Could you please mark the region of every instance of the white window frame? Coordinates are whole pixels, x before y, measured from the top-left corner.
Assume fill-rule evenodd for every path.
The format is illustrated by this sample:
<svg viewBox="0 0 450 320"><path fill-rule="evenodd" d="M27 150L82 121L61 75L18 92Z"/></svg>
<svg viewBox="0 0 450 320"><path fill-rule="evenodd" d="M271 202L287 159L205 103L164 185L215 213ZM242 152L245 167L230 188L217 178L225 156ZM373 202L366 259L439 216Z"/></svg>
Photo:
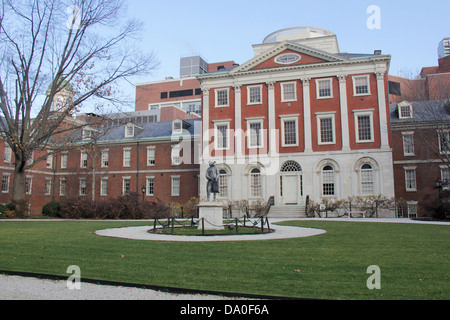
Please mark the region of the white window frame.
<svg viewBox="0 0 450 320"><path fill-rule="evenodd" d="M109 166L109 149L104 149L103 151L102 149L101 160L101 167L104 168L108 168Z"/></svg>
<svg viewBox="0 0 450 320"><path fill-rule="evenodd" d="M372 163L362 163L359 169L360 179L360 191L361 195L365 196L370 195L374 195L376 186L375 181L375 169ZM371 192L365 192L365 187L364 189L362 185L367 186L371 185ZM362 167L366 165L368 165L372 168L370 170L368 169L363 169ZM365 178L369 177L369 175L365 174L370 171L371 173L370 180Z"/></svg>
<svg viewBox="0 0 450 320"><path fill-rule="evenodd" d="M250 105L256 105L261 104L263 103L262 94L262 85L253 85L247 87L247 104ZM251 93L252 89L258 89L259 94L259 98L258 101L251 101Z"/></svg>
<svg viewBox="0 0 450 320"><path fill-rule="evenodd" d="M81 154L80 164L80 168L87 168L88 164L88 153L84 151L82 151Z"/></svg>
<svg viewBox="0 0 450 320"><path fill-rule="evenodd" d="M67 190L67 178L64 177L59 179L60 180L59 195L62 196L66 196Z"/></svg>
<svg viewBox="0 0 450 320"><path fill-rule="evenodd" d="M53 154L48 154L46 160L46 168L49 169L53 169Z"/></svg>
<svg viewBox="0 0 450 320"><path fill-rule="evenodd" d="M335 112L325 112L321 113L316 113L317 123L317 134L318 144L321 145L331 145L336 143L335 124ZM322 141L322 136L321 132L322 126L321 120L323 120L324 119L331 119L332 140L333 141Z"/></svg>
<svg viewBox="0 0 450 320"><path fill-rule="evenodd" d="M183 130L183 124L182 120L177 119L172 122L172 134L182 134ZM178 126L179 126L179 128L175 128Z"/></svg>
<svg viewBox="0 0 450 320"><path fill-rule="evenodd" d="M25 194L28 195L32 195L32 188L33 180L33 176L26 176L25 181Z"/></svg>
<svg viewBox="0 0 450 320"><path fill-rule="evenodd" d="M180 196L181 190L181 176L179 175L172 175L171 178L171 196L176 197ZM177 181L178 181L178 189L177 191L174 187L176 186L174 182Z"/></svg>
<svg viewBox="0 0 450 320"><path fill-rule="evenodd" d="M129 176L126 176L122 177L122 195L124 196L130 194L131 190L131 177ZM128 186L129 190L127 191L126 192L126 187L128 181Z"/></svg>
<svg viewBox="0 0 450 320"><path fill-rule="evenodd" d="M5 146L4 155L4 162L7 163L12 163L12 150L10 146L6 144Z"/></svg>
<svg viewBox="0 0 450 320"><path fill-rule="evenodd" d="M295 147L299 145L299 136L298 119L298 115L294 115L296 116L281 116L281 131L282 147ZM296 144L286 144L285 137L285 122L289 122L287 121L294 121L295 123Z"/></svg>
<svg viewBox="0 0 450 320"><path fill-rule="evenodd" d="M249 180L250 178L249 184L250 190L249 192L250 198L254 199L258 199L263 197L263 183L262 179L263 179L262 173L263 174L261 169L257 167L254 167L250 169L249 174ZM252 173L253 169L254 171L255 169L259 170L259 173ZM255 194L255 190L259 190L259 192ZM254 184L258 182L258 185Z"/></svg>
<svg viewBox="0 0 450 320"><path fill-rule="evenodd" d="M52 191L52 179L50 178L45 178L44 191L44 195L49 196L51 195Z"/></svg>
<svg viewBox="0 0 450 320"><path fill-rule="evenodd" d="M398 115L399 119L412 119L413 117L413 108L411 104L406 101L403 101L397 105L398 111ZM407 108L408 110L405 112L407 113L405 116L402 110L403 108Z"/></svg>
<svg viewBox="0 0 450 320"><path fill-rule="evenodd" d="M173 166L177 166L181 165L181 155L180 157L181 151L181 146L177 144L178 145L172 145L171 150L171 162Z"/></svg>
<svg viewBox="0 0 450 320"><path fill-rule="evenodd" d="M86 196L87 194L87 178L80 178L79 181L79 195L82 196Z"/></svg>
<svg viewBox="0 0 450 320"><path fill-rule="evenodd" d="M219 186L219 191L222 190L222 192L219 192L218 197L218 198L222 198L225 199L229 198L229 193L230 185L229 181L230 175L228 170L224 168L219 168L219 182L218 180ZM221 173L223 171L226 173Z"/></svg>
<svg viewBox="0 0 450 320"><path fill-rule="evenodd" d="M367 143L374 142L374 134L373 113L373 109L369 109L365 110L357 110L353 111L354 113L355 128L356 142L359 143ZM358 119L359 117L363 117L365 116L369 116L370 131L370 135L371 135L370 139L362 140L360 139L359 130L359 123Z"/></svg>
<svg viewBox="0 0 450 320"><path fill-rule="evenodd" d="M108 194L108 177L102 177L100 181L100 196L107 196Z"/></svg>
<svg viewBox="0 0 450 320"><path fill-rule="evenodd" d="M134 137L135 127L133 124L130 123L125 125L125 138L129 138Z"/></svg>
<svg viewBox="0 0 450 320"><path fill-rule="evenodd" d="M439 131L438 129L437 136L438 136L439 152L441 154L449 154L450 152L450 131L448 130L443 130ZM446 149L447 150L443 150L442 141L443 140L440 136L445 135L445 138L448 145Z"/></svg>
<svg viewBox="0 0 450 320"><path fill-rule="evenodd" d="M9 193L10 189L10 185L11 175L10 173L3 173L2 178L1 192L4 193Z"/></svg>
<svg viewBox="0 0 450 320"><path fill-rule="evenodd" d="M247 145L248 149L256 149L263 148L264 146L264 136L263 132L264 128L264 123L263 118L256 118L254 119L246 119L247 121ZM251 125L253 124L260 124L260 129L258 134L259 136L259 144L255 145L252 145L252 132Z"/></svg>
<svg viewBox="0 0 450 320"><path fill-rule="evenodd" d="M68 154L69 153L65 152L61 154L61 169L67 169L68 159Z"/></svg>
<svg viewBox="0 0 450 320"><path fill-rule="evenodd" d="M332 78L324 78L320 79L316 79L316 98L319 99L328 99L333 98L333 82ZM320 96L320 83L325 81L329 82L330 88L330 95L328 96Z"/></svg>
<svg viewBox="0 0 450 320"><path fill-rule="evenodd" d="M230 122L229 120L227 121L220 121L214 122L214 146L215 150L229 150L230 148ZM227 145L224 147L219 147L218 142L219 142L218 135L218 127L220 127L221 126L227 126L226 135L226 139Z"/></svg>
<svg viewBox="0 0 450 320"><path fill-rule="evenodd" d="M229 90L229 88L222 88L218 89L215 89L215 106L216 108L229 107L230 103ZM227 103L225 104L219 104L219 96L218 98L219 92L226 92Z"/></svg>
<svg viewBox="0 0 450 320"><path fill-rule="evenodd" d="M155 177L153 176L147 176L146 179L146 196L154 196L155 188Z"/></svg>
<svg viewBox="0 0 450 320"><path fill-rule="evenodd" d="M156 160L156 147L154 146L148 146L147 149L147 166L155 166Z"/></svg>
<svg viewBox="0 0 450 320"><path fill-rule="evenodd" d="M414 140L414 132L402 132L403 150L403 155L406 156L413 156L415 155ZM410 138L411 140L411 144L408 144L407 139Z"/></svg>
<svg viewBox="0 0 450 320"><path fill-rule="evenodd" d="M131 148L124 148L123 151L123 167L131 167Z"/></svg>
<svg viewBox="0 0 450 320"><path fill-rule="evenodd" d="M294 82L285 82L281 83L281 102L290 102L297 101L297 84L294 80ZM285 97L286 92L285 91L285 86L287 86L288 85L293 85L294 92L293 90L294 97L290 99Z"/></svg>
<svg viewBox="0 0 450 320"><path fill-rule="evenodd" d="M359 76L354 76L352 77L353 85L353 92L354 96L366 96L371 95L370 88L370 79L369 75L361 75ZM357 93L356 85L357 79L364 79L362 78L366 79L367 91L367 93Z"/></svg>
<svg viewBox="0 0 450 320"><path fill-rule="evenodd" d="M407 192L416 191L417 191L417 177L416 168L418 168L414 166L412 167L404 167L405 177L405 188ZM414 186L410 187L408 185L408 173L406 172L413 172L414 184Z"/></svg>
<svg viewBox="0 0 450 320"><path fill-rule="evenodd" d="M336 172L336 168L331 164L325 164L321 169L320 173L321 179L321 193L323 197L335 197L337 193L337 182L336 184L337 179ZM330 185L332 185L332 194L325 194L325 184ZM325 167L330 167L333 169L324 171ZM332 181L328 179L332 178ZM329 175L325 175L325 173L327 174Z"/></svg>

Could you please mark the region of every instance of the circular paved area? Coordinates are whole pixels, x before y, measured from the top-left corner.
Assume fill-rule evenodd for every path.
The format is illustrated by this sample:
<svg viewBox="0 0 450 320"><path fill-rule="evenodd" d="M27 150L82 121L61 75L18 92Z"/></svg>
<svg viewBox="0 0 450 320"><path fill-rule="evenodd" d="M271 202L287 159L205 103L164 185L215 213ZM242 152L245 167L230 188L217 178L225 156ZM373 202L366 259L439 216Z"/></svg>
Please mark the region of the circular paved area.
<svg viewBox="0 0 450 320"><path fill-rule="evenodd" d="M271 223L271 229L275 229L275 232L263 234L249 235L234 235L212 236L187 236L167 235L150 233L147 231L153 228L153 226L127 227L123 228L117 228L101 230L96 231L95 234L102 236L139 240L161 241L194 242L219 241L239 241L270 240L277 239L298 238L314 236L326 233L326 231L320 229L296 227L273 225Z"/></svg>

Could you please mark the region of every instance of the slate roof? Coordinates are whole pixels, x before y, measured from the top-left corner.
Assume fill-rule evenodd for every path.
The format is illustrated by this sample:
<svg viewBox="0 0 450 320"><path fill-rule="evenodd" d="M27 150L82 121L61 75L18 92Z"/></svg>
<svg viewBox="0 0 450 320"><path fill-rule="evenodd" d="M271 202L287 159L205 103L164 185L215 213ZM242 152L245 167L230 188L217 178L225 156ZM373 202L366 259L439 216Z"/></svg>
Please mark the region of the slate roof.
<svg viewBox="0 0 450 320"><path fill-rule="evenodd" d="M170 139L172 136L172 121L165 121L163 122L157 122L139 123L135 124L130 122L129 123L117 124L111 126L95 127L86 127L83 129L91 129L99 137L97 143L108 143L132 141L142 141L162 139ZM183 133L175 135L173 136L181 137L190 136L192 137L201 135L201 119L191 119L187 120L183 120ZM134 131L134 136L130 137L125 137L125 128L127 124L131 124L135 126ZM81 129L71 135L75 140L81 143L84 142L88 142L82 140L82 129Z"/></svg>
<svg viewBox="0 0 450 320"><path fill-rule="evenodd" d="M413 119L400 119L398 111L398 103L394 103L389 105L390 109L390 114L391 124L405 124L420 123L442 121L450 121L450 100L434 100L430 101L423 101L409 102L413 108Z"/></svg>

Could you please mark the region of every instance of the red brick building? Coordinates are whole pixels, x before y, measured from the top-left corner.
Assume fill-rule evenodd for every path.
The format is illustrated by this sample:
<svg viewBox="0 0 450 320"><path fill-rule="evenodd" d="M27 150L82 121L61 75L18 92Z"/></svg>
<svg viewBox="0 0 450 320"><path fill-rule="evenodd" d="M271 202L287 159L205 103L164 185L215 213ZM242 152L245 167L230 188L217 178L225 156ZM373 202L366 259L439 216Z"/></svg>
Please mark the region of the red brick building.
<svg viewBox="0 0 450 320"><path fill-rule="evenodd" d="M291 211L296 217L304 216L304 210L307 200L319 202L323 199L342 199L355 195L377 195L394 197L391 141L389 132L388 75L390 55L340 53L335 34L321 28L303 27L277 31L267 37L262 44L254 45L255 57L234 69L198 76L203 92L203 142L202 172L210 160L217 161L221 174L221 199L225 201L269 199L274 198L271 214ZM204 181L199 191L204 194Z"/></svg>
<svg viewBox="0 0 450 320"><path fill-rule="evenodd" d="M391 120L391 127L393 146L393 157L395 188L396 200L404 199L404 203L399 212L399 217L417 217L431 214L430 206L439 204L439 196L450 188L450 169L449 165L450 145L450 105L449 100L441 100L437 101L426 101L412 102L404 101L400 103L390 104ZM438 189L436 185L437 180L441 181L442 188Z"/></svg>

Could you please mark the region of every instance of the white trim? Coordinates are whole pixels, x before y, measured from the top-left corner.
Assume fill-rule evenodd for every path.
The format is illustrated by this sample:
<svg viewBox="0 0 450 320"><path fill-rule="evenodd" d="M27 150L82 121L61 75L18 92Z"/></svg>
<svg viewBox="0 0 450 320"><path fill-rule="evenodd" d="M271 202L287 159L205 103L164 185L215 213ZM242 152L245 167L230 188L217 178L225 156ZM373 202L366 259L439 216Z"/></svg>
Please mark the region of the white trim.
<svg viewBox="0 0 450 320"><path fill-rule="evenodd" d="M215 94L215 108L219 108L228 107L230 106L230 101L229 88L219 88L214 90ZM226 91L227 95L227 104L219 105L218 102L218 92L220 92L221 91Z"/></svg>
<svg viewBox="0 0 450 320"><path fill-rule="evenodd" d="M374 132L373 113L373 109L364 109L362 110L355 110L353 111L354 115L355 127L356 143L367 143L374 142ZM365 140L361 140L359 136L359 128L358 117L361 116L369 116L370 118L370 135L371 135L370 139Z"/></svg>
<svg viewBox="0 0 450 320"><path fill-rule="evenodd" d="M179 175L172 175L171 178L171 195L172 197L176 197L180 196L181 192L181 176ZM178 184L179 182L178 189L178 194L174 193L174 179L178 179Z"/></svg>
<svg viewBox="0 0 450 320"><path fill-rule="evenodd" d="M264 133L264 123L263 118L258 118L254 119L246 119L247 125L247 148L250 149L255 149L264 148L264 137L266 136ZM259 137L260 144L258 145L251 145L251 127L250 129L251 124L256 124L254 123L258 123L260 124Z"/></svg>
<svg viewBox="0 0 450 320"><path fill-rule="evenodd" d="M247 86L247 105L259 105L263 103L262 89L262 85L250 85L252 86ZM259 101L253 102L250 101L250 92L252 88L259 88Z"/></svg>
<svg viewBox="0 0 450 320"><path fill-rule="evenodd" d="M297 101L297 82L293 81L289 81L291 82L284 82L280 83L281 91L281 102L290 102ZM292 99L285 99L285 95L284 88L285 85L293 85L294 87L294 98Z"/></svg>
<svg viewBox="0 0 450 320"><path fill-rule="evenodd" d="M214 146L215 150L229 150L230 148L230 120L227 120L223 121L215 121L214 124ZM217 128L220 126L224 126L225 124L227 127L226 138L227 142L227 146L225 147L218 147L218 132Z"/></svg>
<svg viewBox="0 0 450 320"><path fill-rule="evenodd" d="M354 75L356 76L352 76L353 88L353 95L356 96L367 96L371 95L370 84L370 79L369 75ZM367 82L367 93L361 93L357 94L356 91L356 79L358 78L366 78Z"/></svg>
<svg viewBox="0 0 450 320"><path fill-rule="evenodd" d="M329 99L333 98L333 78L319 78L321 79L316 79L316 99ZM320 92L319 83L324 81L328 81L330 84L330 95L328 96L320 96Z"/></svg>
<svg viewBox="0 0 450 320"><path fill-rule="evenodd" d="M281 135L282 147L295 147L299 145L299 138L298 119L298 115L295 115L291 116L280 116L281 120ZM285 141L285 122L287 121L295 121L296 139L296 143L294 144L286 144Z"/></svg>
<svg viewBox="0 0 450 320"><path fill-rule="evenodd" d="M318 145L331 145L336 144L335 122L335 113L337 112L319 112L315 114L317 119L317 139ZM331 119L332 133L332 141L328 142L322 142L321 139L321 120L323 119Z"/></svg>

